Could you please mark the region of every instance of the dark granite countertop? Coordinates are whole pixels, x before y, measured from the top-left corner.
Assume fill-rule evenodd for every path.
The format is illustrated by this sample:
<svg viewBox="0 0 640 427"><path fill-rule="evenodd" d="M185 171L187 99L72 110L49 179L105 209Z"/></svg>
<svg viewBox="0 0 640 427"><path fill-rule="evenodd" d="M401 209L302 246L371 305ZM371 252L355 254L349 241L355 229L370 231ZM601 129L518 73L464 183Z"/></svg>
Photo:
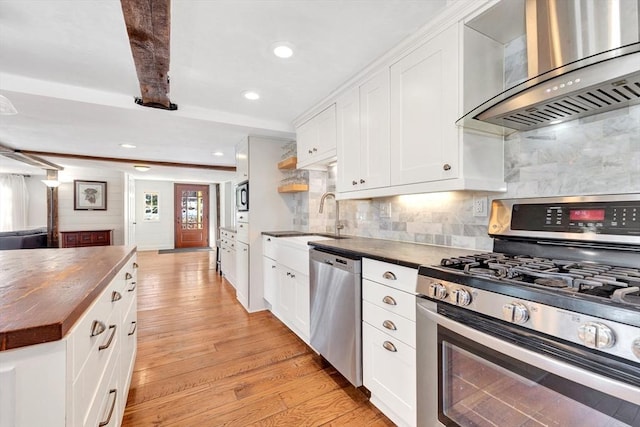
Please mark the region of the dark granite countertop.
<svg viewBox="0 0 640 427"><path fill-rule="evenodd" d="M335 235L326 233L303 232L299 231L289 230L283 231L263 231L261 235L265 235L278 238L283 237L307 236L314 235L328 237L335 238Z"/></svg>
<svg viewBox="0 0 640 427"><path fill-rule="evenodd" d="M347 237L333 240L310 241L309 245L315 248L349 256L364 257L417 269L420 265L439 265L442 258L453 257L485 252L480 250L473 250L450 247L377 239L357 237Z"/></svg>

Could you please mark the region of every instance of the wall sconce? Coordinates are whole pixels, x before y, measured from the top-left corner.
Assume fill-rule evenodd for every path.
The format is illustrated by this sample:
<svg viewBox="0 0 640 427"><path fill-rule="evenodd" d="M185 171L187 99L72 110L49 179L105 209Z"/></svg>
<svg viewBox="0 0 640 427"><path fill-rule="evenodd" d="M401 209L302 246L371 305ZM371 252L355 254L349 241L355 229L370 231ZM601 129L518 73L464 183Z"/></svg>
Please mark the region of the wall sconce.
<svg viewBox="0 0 640 427"><path fill-rule="evenodd" d="M150 170L150 168L149 166L139 165L135 165L132 167L138 171L142 172L146 172L146 171Z"/></svg>
<svg viewBox="0 0 640 427"><path fill-rule="evenodd" d="M58 181L58 170L48 169L45 171L47 172L46 179L41 181L47 186L47 187L52 188L58 187L60 185L60 181Z"/></svg>
<svg viewBox="0 0 640 427"><path fill-rule="evenodd" d="M0 95L0 115L14 115L18 113L18 112L9 99L2 95Z"/></svg>

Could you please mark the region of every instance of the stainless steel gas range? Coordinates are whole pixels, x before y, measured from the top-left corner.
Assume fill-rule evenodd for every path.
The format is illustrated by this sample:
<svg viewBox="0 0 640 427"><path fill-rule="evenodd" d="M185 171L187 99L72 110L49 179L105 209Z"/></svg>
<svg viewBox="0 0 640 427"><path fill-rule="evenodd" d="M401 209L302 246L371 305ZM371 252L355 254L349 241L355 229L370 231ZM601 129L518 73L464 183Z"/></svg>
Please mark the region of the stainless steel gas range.
<svg viewBox="0 0 640 427"><path fill-rule="evenodd" d="M492 203L489 232L494 239L494 252L441 260L441 265L419 267L417 307L418 426L534 426L541 425L576 426L640 426L640 194L497 200Z"/></svg>

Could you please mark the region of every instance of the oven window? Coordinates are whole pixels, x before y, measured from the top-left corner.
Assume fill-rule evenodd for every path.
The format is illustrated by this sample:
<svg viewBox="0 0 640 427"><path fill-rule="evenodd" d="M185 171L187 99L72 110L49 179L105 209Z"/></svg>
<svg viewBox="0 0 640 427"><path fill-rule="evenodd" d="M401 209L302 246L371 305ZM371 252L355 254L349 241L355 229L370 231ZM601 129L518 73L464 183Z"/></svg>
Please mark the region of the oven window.
<svg viewBox="0 0 640 427"><path fill-rule="evenodd" d="M640 426L640 407L560 377L509 357L467 339L439 326L439 420L448 426L632 426Z"/></svg>

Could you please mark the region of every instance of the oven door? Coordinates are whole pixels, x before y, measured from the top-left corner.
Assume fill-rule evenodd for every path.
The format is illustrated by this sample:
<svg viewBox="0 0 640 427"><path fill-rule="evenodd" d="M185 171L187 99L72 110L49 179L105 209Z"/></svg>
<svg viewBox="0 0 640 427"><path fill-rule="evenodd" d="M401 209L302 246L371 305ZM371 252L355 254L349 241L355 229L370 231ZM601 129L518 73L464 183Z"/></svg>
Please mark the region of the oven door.
<svg viewBox="0 0 640 427"><path fill-rule="evenodd" d="M540 426L544 425L575 426L640 426L640 367L631 365L624 369L609 376L593 373L604 370L602 366L587 367L591 362L585 359L585 353L578 350L574 353L569 346L560 345L563 351L551 350L557 357L544 354L548 349L533 349L524 344L532 332L524 332L503 322L487 319L474 313L454 307L446 307L438 312L436 303L418 297L417 312L417 369L418 373L417 402L418 426ZM482 330L491 330L496 326L508 331L509 339L499 338ZM447 311L455 313L456 321L449 317ZM630 382L612 378L617 376L624 377ZM516 334L522 335L522 344Z"/></svg>

